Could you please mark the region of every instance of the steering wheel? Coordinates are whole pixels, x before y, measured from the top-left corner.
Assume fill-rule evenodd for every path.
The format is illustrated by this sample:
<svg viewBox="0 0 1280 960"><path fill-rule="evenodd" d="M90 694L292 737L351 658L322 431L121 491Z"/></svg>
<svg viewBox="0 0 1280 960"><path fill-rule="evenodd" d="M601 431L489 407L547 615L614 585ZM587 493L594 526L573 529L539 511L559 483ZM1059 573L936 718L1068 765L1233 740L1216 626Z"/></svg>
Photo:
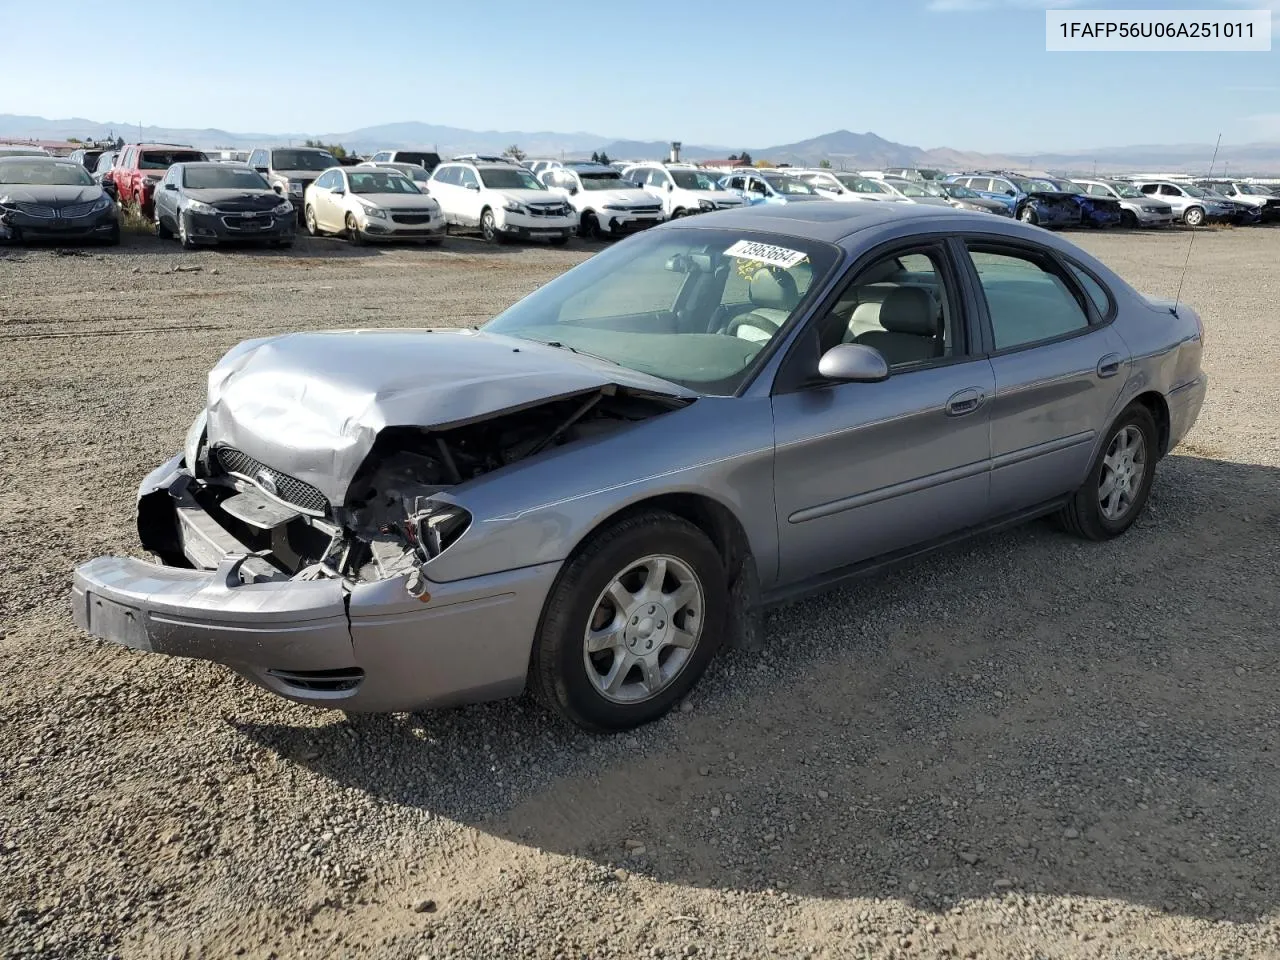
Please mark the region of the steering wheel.
<svg viewBox="0 0 1280 960"><path fill-rule="evenodd" d="M744 326L756 327L771 336L780 330L780 325L773 321L754 312L749 312L733 319L726 328L725 333L730 336L737 336L740 328Z"/></svg>

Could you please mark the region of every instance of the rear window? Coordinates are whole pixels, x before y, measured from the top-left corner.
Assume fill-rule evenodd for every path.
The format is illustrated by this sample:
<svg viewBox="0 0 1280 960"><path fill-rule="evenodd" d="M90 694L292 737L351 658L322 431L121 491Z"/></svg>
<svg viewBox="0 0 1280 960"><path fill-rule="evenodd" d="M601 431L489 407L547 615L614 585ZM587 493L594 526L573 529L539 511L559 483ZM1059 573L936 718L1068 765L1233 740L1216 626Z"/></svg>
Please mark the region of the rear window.
<svg viewBox="0 0 1280 960"><path fill-rule="evenodd" d="M146 169L163 170L176 163L199 162L207 160L206 156L199 151L183 150L147 150L142 152L138 164L139 169Z"/></svg>

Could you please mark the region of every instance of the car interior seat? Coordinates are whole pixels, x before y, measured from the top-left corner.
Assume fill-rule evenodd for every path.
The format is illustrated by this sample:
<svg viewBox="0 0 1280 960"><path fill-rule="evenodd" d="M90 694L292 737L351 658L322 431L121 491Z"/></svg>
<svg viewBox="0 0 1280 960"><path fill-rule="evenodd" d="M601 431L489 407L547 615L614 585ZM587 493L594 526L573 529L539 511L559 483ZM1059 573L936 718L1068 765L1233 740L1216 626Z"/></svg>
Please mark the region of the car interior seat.
<svg viewBox="0 0 1280 960"><path fill-rule="evenodd" d="M933 359L943 355L944 345L941 333L942 323L938 304L924 288L910 286L900 286L892 289L877 306L880 330L871 330L858 334L852 342L876 348L891 366Z"/></svg>

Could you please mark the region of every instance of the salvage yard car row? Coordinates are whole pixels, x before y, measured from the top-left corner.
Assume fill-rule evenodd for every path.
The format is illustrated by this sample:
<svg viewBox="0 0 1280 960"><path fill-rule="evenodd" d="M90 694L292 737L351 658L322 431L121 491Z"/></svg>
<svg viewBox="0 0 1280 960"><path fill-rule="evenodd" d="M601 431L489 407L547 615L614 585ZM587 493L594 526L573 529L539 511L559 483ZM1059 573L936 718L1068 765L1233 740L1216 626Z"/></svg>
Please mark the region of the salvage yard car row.
<svg viewBox="0 0 1280 960"><path fill-rule="evenodd" d="M116 203L151 222L157 237L176 237L184 246L242 240L289 247L300 224L312 235L338 234L355 243L404 239L436 244L451 228L478 232L486 242L545 240L562 245L571 237L618 238L670 219L739 207L825 200L923 205L989 213L1048 228L1230 224L1247 225L1280 220L1280 195L1264 185L1226 179L1192 182L1147 178L1073 179L985 170L925 179L907 171L869 175L822 168L701 168L691 164L648 161L608 165L590 161L542 161L523 163L507 157L467 155L443 163L433 151L386 150L363 162L341 162L327 150L313 147L263 147L247 153L247 162L215 160L187 144L135 143L113 150L83 149L64 160L46 156L8 156L0 178L0 241L43 237L119 242Z"/></svg>

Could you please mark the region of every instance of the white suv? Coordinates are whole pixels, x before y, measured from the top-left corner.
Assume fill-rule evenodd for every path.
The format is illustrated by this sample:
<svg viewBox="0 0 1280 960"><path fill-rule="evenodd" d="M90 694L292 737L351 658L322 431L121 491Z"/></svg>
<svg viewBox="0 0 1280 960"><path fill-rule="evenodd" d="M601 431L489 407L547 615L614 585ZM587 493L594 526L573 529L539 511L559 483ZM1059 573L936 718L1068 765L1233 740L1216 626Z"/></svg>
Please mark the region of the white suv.
<svg viewBox="0 0 1280 960"><path fill-rule="evenodd" d="M623 177L638 184L662 202L664 215L671 219L702 212L743 206L743 199L735 194L719 188L717 184L722 175L715 172L705 172L696 168L649 163L630 166L623 171Z"/></svg>
<svg viewBox="0 0 1280 960"><path fill-rule="evenodd" d="M431 196L439 202L447 225L468 228L478 228L487 242L496 243L508 238L544 238L555 244L564 244L575 230L578 220L577 211L561 197L549 191L525 168L513 162L445 162L436 167L428 184Z"/></svg>
<svg viewBox="0 0 1280 960"><path fill-rule="evenodd" d="M539 177L551 190L567 198L579 217L579 235L584 236L622 236L661 223L665 219L662 204L650 194L622 176L620 172L608 166L589 162L579 163L571 162L543 172Z"/></svg>

